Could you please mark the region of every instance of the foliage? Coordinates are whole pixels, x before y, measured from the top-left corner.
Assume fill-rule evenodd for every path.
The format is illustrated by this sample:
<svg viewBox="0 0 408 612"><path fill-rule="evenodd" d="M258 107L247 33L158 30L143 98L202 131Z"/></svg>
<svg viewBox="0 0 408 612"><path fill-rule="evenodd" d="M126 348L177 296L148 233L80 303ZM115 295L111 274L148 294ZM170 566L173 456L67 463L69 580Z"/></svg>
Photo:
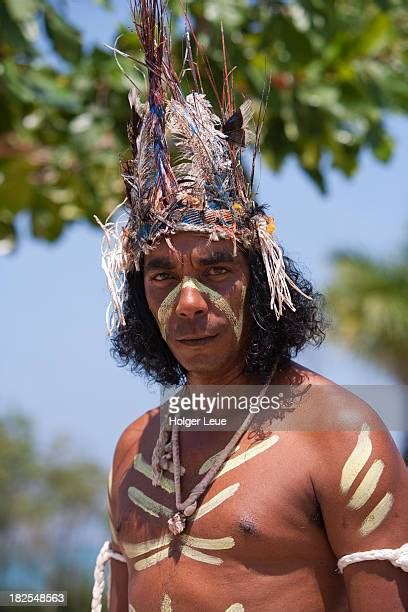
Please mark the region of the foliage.
<svg viewBox="0 0 408 612"><path fill-rule="evenodd" d="M378 263L364 256L350 253L337 254L335 258L336 278L327 291L327 298L334 317L334 331L336 338L353 351L383 366L404 384L408 384L408 247L400 261L393 263Z"/></svg>
<svg viewBox="0 0 408 612"><path fill-rule="evenodd" d="M408 105L408 14L404 0L314 0L284 1L262 0L194 0L188 6L203 49L209 56L218 85L222 84L222 58L219 22L223 21L230 65L239 67L233 73L236 90L254 100L254 105L258 110L266 76L270 74L271 87L264 128L263 157L273 169L279 170L288 156L295 156L303 169L322 191L326 190L330 165L351 177L358 167L360 153L366 147L383 163L392 156L393 143L383 124L384 112L406 112ZM97 48L84 51L79 31L65 20L61 6L48 0L4 0L0 4L1 39L0 46L0 86L2 90L0 120L0 240L3 251L12 249L15 238L15 216L22 211L29 211L33 236L53 241L57 239L66 225L78 219L92 220L95 212L102 220L123 197L118 158L127 155L126 124L129 113L126 94L129 84L117 67L111 52ZM118 44L121 49L134 50L136 38L125 28ZM182 57L180 37L184 30L177 21L174 29L176 55ZM170 0L174 12L180 11L180 0ZM53 51L41 51L46 42ZM121 57L124 68L131 70L129 64ZM134 79L141 81L141 75L135 72ZM38 32L43 45L38 46Z"/></svg>
<svg viewBox="0 0 408 612"><path fill-rule="evenodd" d="M48 454L40 454L34 439L32 424L25 416L11 413L0 418L0 497L2 501L0 509L0 548L8 554L0 556L0 588L11 587L7 582L9 574L19 568L37 575L43 584L56 584L54 579L58 570L71 564L73 569L67 573L65 586L77 584L80 592L82 566L76 569L78 580L74 579L73 573L87 526L105 523L104 485L105 481L104 471L93 462L69 458L63 444L59 439ZM88 599L91 588L88 583Z"/></svg>

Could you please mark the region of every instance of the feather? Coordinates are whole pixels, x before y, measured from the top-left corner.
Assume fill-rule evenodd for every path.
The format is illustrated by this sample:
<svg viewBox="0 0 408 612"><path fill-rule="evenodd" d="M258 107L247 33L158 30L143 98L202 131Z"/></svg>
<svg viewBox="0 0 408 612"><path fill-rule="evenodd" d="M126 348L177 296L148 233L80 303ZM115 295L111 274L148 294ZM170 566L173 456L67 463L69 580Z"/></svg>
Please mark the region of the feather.
<svg viewBox="0 0 408 612"><path fill-rule="evenodd" d="M244 148L251 139L251 133L248 129L248 125L252 119L253 113L252 104L250 100L246 100L222 125L222 130L230 142Z"/></svg>
<svg viewBox="0 0 408 612"><path fill-rule="evenodd" d="M182 163L180 170L176 170L178 178L184 172L191 190L197 197L205 197L208 201L215 200L228 202L230 195L230 173L231 163L225 143L225 136L216 127L221 122L213 113L210 103L203 94L195 93L188 95L184 103L171 100L167 108L167 125L173 137L181 159L188 160Z"/></svg>
<svg viewBox="0 0 408 612"><path fill-rule="evenodd" d="M144 109L137 92L135 86L129 91L128 98L131 109L131 120L128 124L127 129L128 137L131 147L134 160L137 156L138 151L137 146L137 138L139 134L142 122L142 118L144 114Z"/></svg>

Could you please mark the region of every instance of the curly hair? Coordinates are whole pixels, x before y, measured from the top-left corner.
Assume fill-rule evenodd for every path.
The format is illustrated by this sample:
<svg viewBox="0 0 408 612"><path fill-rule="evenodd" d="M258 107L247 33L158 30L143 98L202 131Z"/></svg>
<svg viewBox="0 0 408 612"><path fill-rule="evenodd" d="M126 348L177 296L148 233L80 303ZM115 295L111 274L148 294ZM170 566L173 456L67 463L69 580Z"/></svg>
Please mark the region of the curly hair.
<svg viewBox="0 0 408 612"><path fill-rule="evenodd" d="M314 292L312 285L302 274L293 261L284 255L285 266L287 273L297 286L312 299L308 300L296 291L292 291L292 301L296 311L286 309L278 321L270 306L270 292L261 253L251 249L247 254L251 278L249 293L249 307L250 319L249 342L245 357L245 373L256 374L267 377L276 363L281 367L297 354L307 343L318 347L325 338L326 319L323 313L324 299L320 293ZM166 385L178 385L186 382L186 369L176 360L162 336L156 321L148 306L144 290L143 269L128 272L126 278L126 296L123 309L126 325L121 325L112 338L112 354L121 366L130 366L133 373L142 374L151 382Z"/></svg>

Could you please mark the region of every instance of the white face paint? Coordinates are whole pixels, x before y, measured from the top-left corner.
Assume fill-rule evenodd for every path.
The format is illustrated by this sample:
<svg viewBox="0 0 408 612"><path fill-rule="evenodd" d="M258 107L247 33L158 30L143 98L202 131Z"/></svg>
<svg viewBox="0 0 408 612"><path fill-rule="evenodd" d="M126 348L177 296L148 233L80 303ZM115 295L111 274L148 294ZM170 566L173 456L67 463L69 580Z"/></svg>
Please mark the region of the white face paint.
<svg viewBox="0 0 408 612"><path fill-rule="evenodd" d="M238 343L242 333L244 308L246 288L244 284L241 289L241 298L238 316L236 316L228 302L221 294L205 285L199 281L191 277L184 277L181 281L166 297L160 305L157 316L160 330L164 339L166 339L167 331L166 331L168 322L174 307L183 288L188 287L193 288L207 296L210 302L227 317L233 327L234 333Z"/></svg>

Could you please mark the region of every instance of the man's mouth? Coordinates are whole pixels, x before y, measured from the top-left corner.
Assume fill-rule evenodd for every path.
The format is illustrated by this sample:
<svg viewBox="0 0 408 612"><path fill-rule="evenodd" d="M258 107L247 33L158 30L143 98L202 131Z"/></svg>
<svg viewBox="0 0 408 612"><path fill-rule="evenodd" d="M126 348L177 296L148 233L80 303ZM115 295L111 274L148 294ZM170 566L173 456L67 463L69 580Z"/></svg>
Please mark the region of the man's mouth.
<svg viewBox="0 0 408 612"><path fill-rule="evenodd" d="M177 341L186 346L201 346L209 343L216 338L218 334L213 335L199 336L188 336L180 338L177 338Z"/></svg>

